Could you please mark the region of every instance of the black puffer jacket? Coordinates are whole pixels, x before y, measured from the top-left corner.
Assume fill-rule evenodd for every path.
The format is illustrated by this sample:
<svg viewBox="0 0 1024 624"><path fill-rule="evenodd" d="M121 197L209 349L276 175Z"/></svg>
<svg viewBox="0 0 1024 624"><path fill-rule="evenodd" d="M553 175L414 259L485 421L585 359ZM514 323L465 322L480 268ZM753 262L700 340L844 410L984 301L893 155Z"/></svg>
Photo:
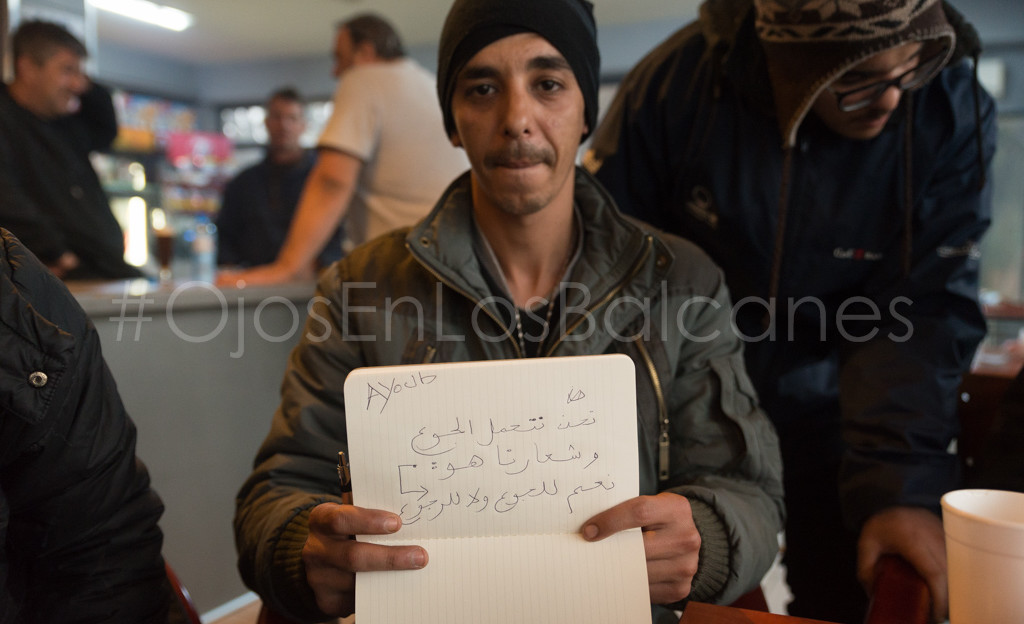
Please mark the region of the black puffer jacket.
<svg viewBox="0 0 1024 624"><path fill-rule="evenodd" d="M0 228L0 624L27 623L133 623L166 622L167 613L161 532L157 524L164 507L151 486L145 466L135 456L136 431L122 404L113 379L102 358L98 334L70 293L7 231Z"/></svg>

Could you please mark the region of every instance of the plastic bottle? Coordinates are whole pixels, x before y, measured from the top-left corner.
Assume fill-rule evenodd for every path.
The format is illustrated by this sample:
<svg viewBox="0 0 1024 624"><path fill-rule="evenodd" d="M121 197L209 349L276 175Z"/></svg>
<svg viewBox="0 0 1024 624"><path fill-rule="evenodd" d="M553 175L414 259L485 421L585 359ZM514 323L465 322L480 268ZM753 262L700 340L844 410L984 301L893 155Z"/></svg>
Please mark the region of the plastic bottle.
<svg viewBox="0 0 1024 624"><path fill-rule="evenodd" d="M213 283L216 273L217 242L216 237L217 228L206 215L197 217L194 229L195 235L192 242L194 265L194 280Z"/></svg>

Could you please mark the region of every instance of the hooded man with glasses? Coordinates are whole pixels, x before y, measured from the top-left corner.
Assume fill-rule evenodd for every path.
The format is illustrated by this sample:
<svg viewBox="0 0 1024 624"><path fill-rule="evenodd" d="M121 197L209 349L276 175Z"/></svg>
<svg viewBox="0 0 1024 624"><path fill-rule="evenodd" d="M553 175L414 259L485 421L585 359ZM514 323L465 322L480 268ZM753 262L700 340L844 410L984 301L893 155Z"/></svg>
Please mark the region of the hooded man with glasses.
<svg viewBox="0 0 1024 624"><path fill-rule="evenodd" d="M779 432L785 471L787 518L785 559L795 615L845 622L862 622L876 561L885 552L904 556L929 583L936 620L946 613L946 565L938 498L958 485L957 458L946 451L959 430L955 413L958 385L986 328L978 303L978 242L990 223L990 189L985 176L995 148L995 107L963 57L981 52L976 33L948 4L933 0L707 0L698 19L658 46L629 74L595 138L586 163L626 212L697 243L722 266L735 301L737 327L744 340L746 361L762 403Z"/></svg>

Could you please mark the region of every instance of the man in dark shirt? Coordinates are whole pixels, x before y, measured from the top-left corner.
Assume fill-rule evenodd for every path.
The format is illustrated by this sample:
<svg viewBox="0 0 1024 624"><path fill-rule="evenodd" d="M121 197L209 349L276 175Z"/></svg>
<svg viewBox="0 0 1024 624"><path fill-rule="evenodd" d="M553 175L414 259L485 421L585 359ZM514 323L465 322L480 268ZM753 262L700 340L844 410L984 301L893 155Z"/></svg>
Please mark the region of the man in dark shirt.
<svg viewBox="0 0 1024 624"><path fill-rule="evenodd" d="M225 190L217 222L219 234L218 263L224 265L257 266L273 262L285 239L306 180L315 162L315 153L301 148L300 138L306 127L301 96L293 89L283 88L273 93L268 101L265 122L268 135L267 156L259 163L244 170L231 181ZM317 262L322 268L341 257L341 228L339 228L320 252Z"/></svg>
<svg viewBox="0 0 1024 624"><path fill-rule="evenodd" d="M117 133L117 121L108 91L90 81L81 68L87 53L82 43L58 24L32 20L21 25L13 35L14 81L0 88L0 225L14 232L59 278L70 279L109 279L141 276L141 272L124 262L124 234L110 210L109 201L88 158L91 151L108 148Z"/></svg>

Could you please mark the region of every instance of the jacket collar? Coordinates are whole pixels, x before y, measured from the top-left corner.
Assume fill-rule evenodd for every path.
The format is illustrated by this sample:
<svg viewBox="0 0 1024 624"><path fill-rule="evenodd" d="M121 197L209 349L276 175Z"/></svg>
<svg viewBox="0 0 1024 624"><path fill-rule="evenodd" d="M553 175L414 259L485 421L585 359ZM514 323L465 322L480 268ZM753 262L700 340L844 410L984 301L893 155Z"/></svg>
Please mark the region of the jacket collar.
<svg viewBox="0 0 1024 624"><path fill-rule="evenodd" d="M577 166L574 195L583 223L582 250L572 276L573 280L588 284L593 289L603 291L625 278L631 264L642 253L647 236L641 228L620 213L605 189L584 169ZM474 252L471 190L471 172L467 171L450 185L429 215L409 231L405 243L416 258L433 272L463 289L482 298L488 295L488 288L482 277L482 270Z"/></svg>
<svg viewBox="0 0 1024 624"><path fill-rule="evenodd" d="M21 243L11 232L0 228L0 323L7 326L7 331L17 335L26 342L48 353L57 354L72 350L75 340L70 332L82 329L79 327L62 327L63 323L70 325L75 313L67 311L63 306L77 304L64 285L47 270ZM39 309L40 305L56 310Z"/></svg>
<svg viewBox="0 0 1024 624"><path fill-rule="evenodd" d="M583 240L581 252L571 275L571 287L566 289L566 308L572 310L589 310L608 305L609 299L619 296L641 300L656 293L672 264L672 255L661 241L621 214L606 191L588 172L578 167L576 171L574 198L582 219ZM437 277L475 301L481 301L492 294L485 280L483 269L474 251L471 195L470 188L471 173L467 172L453 182L427 217L411 229L406 238L406 246L417 260ZM617 327L624 324L637 313L636 306L623 306L616 308Z"/></svg>

